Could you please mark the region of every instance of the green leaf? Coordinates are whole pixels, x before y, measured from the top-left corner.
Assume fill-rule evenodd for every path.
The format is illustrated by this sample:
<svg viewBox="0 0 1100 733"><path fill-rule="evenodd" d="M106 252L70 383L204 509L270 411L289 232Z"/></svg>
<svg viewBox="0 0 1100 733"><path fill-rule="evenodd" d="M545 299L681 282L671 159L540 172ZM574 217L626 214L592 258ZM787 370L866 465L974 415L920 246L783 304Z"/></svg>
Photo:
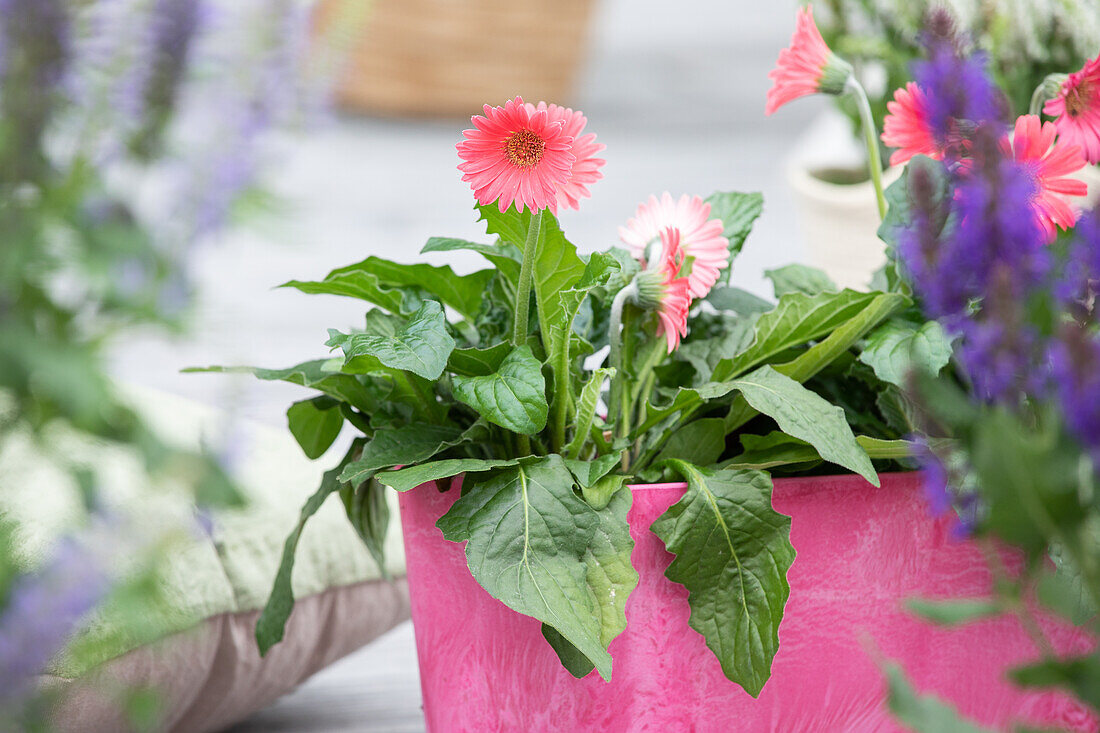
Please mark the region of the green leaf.
<svg viewBox="0 0 1100 733"><path fill-rule="evenodd" d="M951 341L940 325L935 321L918 324L903 320L896 319L883 324L868 336L866 345L859 357L860 361L872 367L877 377L883 381L905 389L907 375L915 368L933 376L938 375L941 369L949 363L952 353Z"/></svg>
<svg viewBox="0 0 1100 733"><path fill-rule="evenodd" d="M487 376L497 371L504 360L510 353L512 349L512 344L506 342L502 342L486 348L474 348L456 349L451 352L446 370L462 376Z"/></svg>
<svg viewBox="0 0 1100 733"><path fill-rule="evenodd" d="M294 598L292 586L292 575L297 545L306 522L318 511L327 497L340 487L339 476L360 444L357 440L338 466L324 474L320 485L316 492L310 496L301 510L297 524L285 541L281 559L269 597L257 621L255 634L261 656L265 655L269 649L283 639L285 626L294 605Z"/></svg>
<svg viewBox="0 0 1100 733"><path fill-rule="evenodd" d="M594 664L554 628L548 624L542 623L541 629L545 639L557 655L561 664L573 677L580 679L588 675L594 668Z"/></svg>
<svg viewBox="0 0 1100 733"><path fill-rule="evenodd" d="M706 418L691 422L675 430L668 439L655 462L660 462L667 459L677 459L698 465L708 465L717 461L725 448L725 434L724 421L719 418Z"/></svg>
<svg viewBox="0 0 1100 733"><path fill-rule="evenodd" d="M598 368L592 372L588 380L584 385L577 403L573 438L563 451L566 456L580 457L587 441L591 430L603 385L606 380L614 378L615 368Z"/></svg>
<svg viewBox="0 0 1100 733"><path fill-rule="evenodd" d="M466 554L471 573L487 592L514 610L551 625L596 667L603 679L610 679L612 661L602 641L603 625L588 585L589 567L585 557L602 522L599 514L573 493L573 479L560 456L551 456L524 460L514 467L500 469L485 481L464 488L463 495L437 523L447 540L466 543Z"/></svg>
<svg viewBox="0 0 1100 733"><path fill-rule="evenodd" d="M745 434L741 436L742 453L722 464L723 468L755 470L765 470L782 466L796 466L808 469L822 460L816 450L804 441L781 432L776 431L763 436Z"/></svg>
<svg viewBox="0 0 1100 733"><path fill-rule="evenodd" d="M878 230L878 236L893 249L897 244L899 233L911 229L914 225L915 216L909 190L911 180L914 174L922 175L931 185L932 201L940 205L934 207L938 218L924 224L937 234L946 226L950 207L942 204L951 200L952 192L949 179L944 163L922 156L915 156L908 163L900 178L888 187L885 193L888 204L887 214Z"/></svg>
<svg viewBox="0 0 1100 733"><path fill-rule="evenodd" d="M723 234L729 241L729 246L732 261L739 253L757 218L761 215L763 208L763 197L761 193L716 192L704 200L711 205L711 217L721 219L724 226ZM733 272L731 266L726 273Z"/></svg>
<svg viewBox="0 0 1100 733"><path fill-rule="evenodd" d="M307 294L324 294L344 296L364 300L396 314L407 314L419 307L421 300L412 288L388 288L374 274L362 272L339 275L330 275L321 281L307 281L291 280L278 287L293 288Z"/></svg>
<svg viewBox="0 0 1100 733"><path fill-rule="evenodd" d="M961 718L958 711L933 695L921 695L911 686L901 669L896 664L889 664L885 670L888 682L888 703L891 711L898 721L915 733L992 733L992 731L980 727Z"/></svg>
<svg viewBox="0 0 1100 733"><path fill-rule="evenodd" d="M609 474L601 477L589 485L582 485L582 495L587 503L598 511L603 510L628 481L630 477L617 474Z"/></svg>
<svg viewBox="0 0 1100 733"><path fill-rule="evenodd" d="M338 407L338 402L326 396L322 396L294 403L287 411L288 425L291 432L308 458L315 459L324 454L339 435L344 419Z"/></svg>
<svg viewBox="0 0 1100 733"><path fill-rule="evenodd" d="M627 519L632 503L632 495L630 491L617 490L612 493L608 502L597 510L600 521L585 554L585 563L587 567L586 581L600 622L600 642L605 647L626 628L625 606L630 595L638 584L639 576L631 564L631 556L634 546ZM608 476L600 481L626 478L619 476Z"/></svg>
<svg viewBox="0 0 1100 733"><path fill-rule="evenodd" d="M423 263L403 264L372 256L360 262L331 271L322 281L312 282L292 281L283 285L312 293L326 293L354 297L374 303L395 313L406 313L414 301L409 301L408 293L420 290L454 309L471 320L477 313L493 271L485 270L466 275L456 275L450 266L439 267Z"/></svg>
<svg viewBox="0 0 1100 733"><path fill-rule="evenodd" d="M545 380L542 374L540 362L535 358L529 346L522 346L514 349L503 362L496 373L482 377L465 377L456 375L453 379L454 397L473 408L489 421L514 432L530 435L537 433L545 427L548 414L548 407L545 395Z"/></svg>
<svg viewBox="0 0 1100 733"><path fill-rule="evenodd" d="M368 412L378 408L378 403L363 384L354 376L324 369L329 360L315 360L284 369L267 369L255 367L222 367L218 366L184 369L184 373L247 373L266 381L283 381L313 389Z"/></svg>
<svg viewBox="0 0 1100 733"><path fill-rule="evenodd" d="M911 303L909 297L896 293L878 293L865 308L846 322L837 327L822 341L813 345L797 357L789 362L775 366L775 370L800 382L805 382L844 355L864 336L884 320Z"/></svg>
<svg viewBox="0 0 1100 733"><path fill-rule="evenodd" d="M515 465L516 459L489 460L477 459L446 459L379 473L376 477L378 481L401 492L410 490L428 482L451 477L464 473L472 473L488 471L497 468Z"/></svg>
<svg viewBox="0 0 1100 733"><path fill-rule="evenodd" d="M827 292L836 292L840 290L829 276L822 270L801 264L793 264L765 271L765 276L772 281L776 298L780 298L784 295L792 293L799 293L812 296Z"/></svg>
<svg viewBox="0 0 1100 733"><path fill-rule="evenodd" d="M732 311L743 316L753 315L765 313L775 308L775 304L740 288L717 286L712 289L704 299L720 311Z"/></svg>
<svg viewBox="0 0 1100 733"><path fill-rule="evenodd" d="M838 293L823 293L811 296L800 293L791 293L781 297L775 309L762 315L756 323L754 339L749 347L732 359L723 360L714 371L712 381L722 381L746 372L755 367L768 362L793 348L800 347L810 341L824 337L856 316L875 301L879 294L861 293L851 290L845 290Z"/></svg>
<svg viewBox="0 0 1100 733"><path fill-rule="evenodd" d="M347 516L369 552L377 564L383 577L388 580L389 575L385 562L384 542L390 519L390 512L385 493L386 487L372 479L355 486L345 485L341 487L340 492Z"/></svg>
<svg viewBox="0 0 1100 733"><path fill-rule="evenodd" d="M880 439L862 435L857 436L857 441L872 460L903 460L916 456L917 446L916 442L899 439Z"/></svg>
<svg viewBox="0 0 1100 733"><path fill-rule="evenodd" d="M349 362L364 355L372 356L386 366L409 371L427 380L435 380L440 377L455 346L455 342L448 332L445 315L440 304L434 301L425 301L405 326L392 338L362 333L347 335L341 334L329 340L328 345L341 347L345 355L345 361Z"/></svg>
<svg viewBox="0 0 1100 733"><path fill-rule="evenodd" d="M764 436L745 434L740 437L744 452L720 465L724 468L731 468L765 470L782 466L789 470L810 468L821 461L821 456L809 443L777 431ZM860 435L855 440L867 453L869 458L897 460L910 457L915 447L914 443L903 440L882 440Z"/></svg>
<svg viewBox="0 0 1100 733"><path fill-rule="evenodd" d="M1038 418L1020 416L1002 408L984 410L973 427L973 434L968 442L971 449L970 458L988 508L983 524L1000 538L1028 553L1030 558L1045 556L1051 532L1072 536L1088 515L1082 508L1080 493L1080 451L1062 431L1062 419L1050 409L1040 412ZM1039 514L1035 507L1043 507Z"/></svg>
<svg viewBox="0 0 1100 733"><path fill-rule="evenodd" d="M1042 605L1067 619L1076 626L1083 626L1097 615L1097 609L1091 598L1084 580L1072 563L1067 561L1064 552L1055 544L1050 553L1055 568L1043 567L1036 588L1037 595Z"/></svg>
<svg viewBox="0 0 1100 733"><path fill-rule="evenodd" d="M886 250L887 262L883 269L883 277L889 290L910 293L909 284L899 276L896 249L901 233L913 228L915 221L913 202L909 192L914 175L921 177L930 193L931 207L931 218L925 212L922 226L925 231L938 238L949 225L953 192L947 168L942 161L935 161L924 156L915 156L908 163L899 178L884 191L889 209L876 234L887 244ZM922 206L925 210L930 207Z"/></svg>
<svg viewBox="0 0 1100 733"><path fill-rule="evenodd" d="M612 256L602 253L595 253L590 256L579 279L565 288L554 275L563 267L562 262L570 263L575 254L574 247L563 239L562 253L558 259L543 256L546 250L542 241L534 265L534 277L536 297L538 303L543 340L554 381L551 409L554 416L553 447L559 450L565 441L566 425L574 397L571 375L571 343L574 337L574 326L580 307L590 292L606 283L611 275L619 271L619 264ZM544 320L542 294L546 287L546 299L556 301L557 310L547 310Z"/></svg>
<svg viewBox="0 0 1100 733"><path fill-rule="evenodd" d="M361 456L346 466L339 477L341 482L357 485L367 480L380 470L395 466L417 464L430 458L441 451L462 441L463 433L456 427L414 423L397 428L379 431L364 448Z"/></svg>
<svg viewBox="0 0 1100 733"><path fill-rule="evenodd" d="M914 614L928 621L945 626L955 626L1000 615L1005 610L1002 604L994 599L961 599L939 600L913 598L907 601L906 606Z"/></svg>
<svg viewBox="0 0 1100 733"><path fill-rule="evenodd" d="M1095 654L1088 656L1084 656L1065 659L1048 659L1018 668L1009 671L1009 675L1014 682L1023 687L1048 688L1059 688L1070 691L1081 700L1094 707L1100 706L1100 657Z"/></svg>
<svg viewBox="0 0 1100 733"><path fill-rule="evenodd" d="M779 647L778 630L789 591L786 574L796 554L789 540L790 518L774 511L771 504L771 481L765 472L710 470L673 460L668 465L685 478L690 486L685 496L654 522L651 528L675 556L664 575L688 588L691 627L702 634L718 659L726 676L757 698L770 675L772 660Z"/></svg>
<svg viewBox="0 0 1100 733"><path fill-rule="evenodd" d="M489 245L477 243L461 239L436 237L431 237L422 249L420 253L458 251L463 250L473 251L480 254L493 264L510 284L513 290L518 281L522 257L520 250L512 244L507 242ZM525 240L520 239L520 245Z"/></svg>
<svg viewBox="0 0 1100 733"><path fill-rule="evenodd" d="M675 352L675 358L690 363L701 380L708 380L722 360L730 359L746 350L754 340L756 317L723 317L724 326L717 336L699 339L695 338L681 345Z"/></svg>
<svg viewBox="0 0 1100 733"><path fill-rule="evenodd" d="M575 478L579 486L583 488L592 486L618 466L620 462L621 453L612 453L588 461L565 458L564 461L567 467Z"/></svg>
<svg viewBox="0 0 1100 733"><path fill-rule="evenodd" d="M797 382L779 373L769 366L764 366L744 377L730 383L740 392L750 406L775 420L781 430L812 445L823 459L844 467L862 476L875 486L879 486L879 480L867 454L857 442L846 420L842 409L829 403Z"/></svg>

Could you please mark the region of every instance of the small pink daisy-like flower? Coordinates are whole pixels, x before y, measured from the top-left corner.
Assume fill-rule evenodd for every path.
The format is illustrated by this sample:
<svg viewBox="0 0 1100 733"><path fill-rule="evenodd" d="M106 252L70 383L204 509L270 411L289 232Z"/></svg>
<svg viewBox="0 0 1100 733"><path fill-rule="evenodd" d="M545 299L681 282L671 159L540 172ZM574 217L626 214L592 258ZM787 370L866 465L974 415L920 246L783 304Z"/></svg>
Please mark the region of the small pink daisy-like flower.
<svg viewBox="0 0 1100 733"><path fill-rule="evenodd" d="M590 196L587 186L603 178L598 169L605 164L605 160L596 157L606 146L597 142L595 133L582 134L587 122L585 116L579 111L540 101L537 106L527 103L528 113L533 115L538 111L546 111L551 122L562 122L564 134L574 139L572 152L576 158L571 170L569 180L558 188L556 201L557 207L579 209L579 198L586 198Z"/></svg>
<svg viewBox="0 0 1100 733"><path fill-rule="evenodd" d="M885 118L881 139L886 146L896 148L889 160L890 165L900 165L917 155L924 155L937 160L942 159L945 151L935 137L928 120L927 97L917 84L910 82L904 87L897 89L894 94L894 100L887 103L888 114Z"/></svg>
<svg viewBox="0 0 1100 733"><path fill-rule="evenodd" d="M1071 196L1083 196L1087 194L1087 186L1084 182L1068 177L1085 166L1086 162L1078 145L1061 143L1055 145L1056 125L1050 122L1042 123L1038 115L1023 115L1016 120L1013 137L1010 142L1006 137L1002 144L1006 152L1011 152L1013 159L1031 172L1036 186L1035 196L1032 200L1032 211L1036 220L1045 233L1048 241L1053 241L1057 235L1055 224L1065 230L1072 227L1076 220L1076 215L1067 198Z"/></svg>
<svg viewBox="0 0 1100 733"><path fill-rule="evenodd" d="M464 173L462 180L469 182L479 203L486 205L496 202L502 213L514 203L521 213L526 206L534 211L548 208L556 214L559 190L570 182L576 158L573 151L574 139L566 133L563 119L552 119L548 109L531 111L519 96L500 107L484 106L484 115L471 117L474 128L463 131L464 139L457 146L459 157L464 161L457 167Z"/></svg>
<svg viewBox="0 0 1100 733"><path fill-rule="evenodd" d="M797 12L796 27L789 46L780 52L776 66L767 76L775 82L767 94L765 114L770 115L783 105L795 99L817 93L838 95L843 93L853 68L833 53L825 43L813 19L811 5Z"/></svg>
<svg viewBox="0 0 1100 733"><path fill-rule="evenodd" d="M691 300L689 278L679 276L685 262L685 254L680 245L680 235L678 230L668 227L661 232L662 248L663 254L658 270L663 277L663 290L657 310L658 320L657 337L664 335L670 355L679 345L681 340L687 333L687 322Z"/></svg>
<svg viewBox="0 0 1100 733"><path fill-rule="evenodd" d="M1082 69L1068 76L1057 96L1046 102L1043 110L1046 114L1056 118L1055 122L1060 141L1080 146L1088 162L1094 164L1100 163L1100 56L1086 62Z"/></svg>
<svg viewBox="0 0 1100 733"><path fill-rule="evenodd" d="M685 256L693 259L689 276L690 293L693 298L703 298L718 280L721 270L727 268L730 260L729 243L724 234L724 223L716 218L710 218L711 206L698 196L683 195L675 201L669 192L664 192L660 199L653 195L639 206L634 217L618 230L621 240L629 246L635 257L645 265L647 259L660 263L665 254L665 229L672 228L677 234L679 247Z"/></svg>

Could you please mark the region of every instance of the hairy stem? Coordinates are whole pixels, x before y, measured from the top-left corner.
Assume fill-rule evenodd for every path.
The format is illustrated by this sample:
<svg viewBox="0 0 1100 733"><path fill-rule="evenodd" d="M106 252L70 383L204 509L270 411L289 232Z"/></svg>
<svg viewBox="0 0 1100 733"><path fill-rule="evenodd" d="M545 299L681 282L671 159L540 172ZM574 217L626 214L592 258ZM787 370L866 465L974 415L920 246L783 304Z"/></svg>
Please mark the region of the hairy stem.
<svg viewBox="0 0 1100 733"><path fill-rule="evenodd" d="M516 347L526 343L530 305L530 295L532 287L533 267L534 258L537 252L542 227L543 213L541 209L532 214L523 251L523 256L516 295L513 323L512 342Z"/></svg>
<svg viewBox="0 0 1100 733"><path fill-rule="evenodd" d="M623 367L622 358L622 345L623 337L622 328L623 312L626 302L637 295L637 285L633 281L618 292L612 302L609 327L609 342L610 346L609 365L616 370L610 387L608 418L616 421L615 436L624 436L629 429L626 424L627 420L623 414L625 409L624 405L626 372Z"/></svg>
<svg viewBox="0 0 1100 733"><path fill-rule="evenodd" d="M868 154L868 163L871 179L874 186L880 219L884 219L886 215L886 202L882 179L882 165L876 129L869 102L865 91L853 74L847 81L847 88L855 97Z"/></svg>

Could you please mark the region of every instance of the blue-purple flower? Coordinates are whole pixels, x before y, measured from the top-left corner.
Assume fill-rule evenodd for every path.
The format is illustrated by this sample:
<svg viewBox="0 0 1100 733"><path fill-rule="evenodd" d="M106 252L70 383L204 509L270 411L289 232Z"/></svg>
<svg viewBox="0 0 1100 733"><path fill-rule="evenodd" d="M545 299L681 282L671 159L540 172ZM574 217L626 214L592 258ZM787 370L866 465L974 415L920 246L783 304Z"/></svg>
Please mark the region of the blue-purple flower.
<svg viewBox="0 0 1100 733"><path fill-rule="evenodd" d="M40 570L17 578L0 609L0 707L15 703L30 691L34 676L42 672L49 661L60 651L79 623L102 599L107 589L107 582L93 556L74 541L68 540L59 544L51 560Z"/></svg>

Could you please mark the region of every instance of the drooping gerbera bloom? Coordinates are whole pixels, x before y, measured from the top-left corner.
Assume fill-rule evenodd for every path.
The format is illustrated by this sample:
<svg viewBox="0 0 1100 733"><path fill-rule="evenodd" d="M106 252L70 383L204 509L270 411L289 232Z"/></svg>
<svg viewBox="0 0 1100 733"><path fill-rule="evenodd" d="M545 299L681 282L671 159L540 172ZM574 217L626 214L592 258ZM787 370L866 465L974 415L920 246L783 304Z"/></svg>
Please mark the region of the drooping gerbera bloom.
<svg viewBox="0 0 1100 733"><path fill-rule="evenodd" d="M888 113L884 120L883 131L881 138L886 146L897 149L892 153L889 161L890 165L900 165L917 155L924 155L937 160L942 158L944 153L942 145L938 142L929 121L927 97L916 83L909 82L906 86L895 90L894 99L887 104Z"/></svg>
<svg viewBox="0 0 1100 733"><path fill-rule="evenodd" d="M579 209L579 200L590 196L587 185L595 182L602 178L599 168L605 164L605 160L596 157L606 146L597 142L595 133L582 134L587 122L585 116L579 111L540 101L537 106L527 103L528 112L532 115L541 110L545 110L548 114L551 122L561 121L565 135L573 138L573 153L576 158L571 170L569 180L558 189L556 203L558 207Z"/></svg>
<svg viewBox="0 0 1100 733"><path fill-rule="evenodd" d="M719 219L710 217L711 206L698 196L683 195L675 201L669 192L664 192L660 199L653 195L639 206L634 217L619 229L620 239L629 246L635 257L645 265L647 261L660 263L665 254L665 230L671 228L676 231L679 246L685 257L692 259L689 277L691 298L703 298L718 280L721 270L728 267L730 259L729 244L724 235L724 223Z"/></svg>
<svg viewBox="0 0 1100 733"><path fill-rule="evenodd" d="M780 52L776 66L767 76L775 82L767 95L765 114L770 115L783 105L795 99L817 93L842 94L852 73L852 67L833 53L825 43L813 19L811 5L797 12L796 27L789 46Z"/></svg>
<svg viewBox="0 0 1100 733"><path fill-rule="evenodd" d="M689 278L679 275L685 264L686 256L680 245L681 239L678 230L670 227L661 232L662 249L663 253L657 271L662 277L662 289L657 310L658 320L657 337L664 335L670 355L679 345L681 340L687 333L687 322L691 300Z"/></svg>
<svg viewBox="0 0 1100 733"><path fill-rule="evenodd" d="M576 158L573 151L574 139L566 133L563 119L552 119L547 109L531 111L518 96L501 107L484 106L484 116L478 115L471 118L474 128L463 131L464 140L456 146L462 162L458 167L463 173L463 180L469 182L479 203L485 205L496 202L502 213L513 203L521 213L526 207L534 211L549 209L556 214L559 190L569 183Z"/></svg>
<svg viewBox="0 0 1100 733"><path fill-rule="evenodd" d="M1057 96L1046 102L1043 110L1046 114L1056 118L1055 122L1060 141L1080 146L1088 162L1094 164L1100 163L1100 56L1087 62L1082 69L1068 76Z"/></svg>
<svg viewBox="0 0 1100 733"><path fill-rule="evenodd" d="M1062 142L1055 144L1056 126L1050 122L1042 123L1038 115L1023 115L1017 119L1011 141L1006 139L1002 144L1016 162L1031 174L1035 187L1031 205L1032 213L1050 243L1057 237L1055 225L1064 229L1072 227L1076 220L1076 214L1069 201L1069 196L1083 196L1087 194L1087 185L1082 181L1067 177L1087 165L1079 145Z"/></svg>

